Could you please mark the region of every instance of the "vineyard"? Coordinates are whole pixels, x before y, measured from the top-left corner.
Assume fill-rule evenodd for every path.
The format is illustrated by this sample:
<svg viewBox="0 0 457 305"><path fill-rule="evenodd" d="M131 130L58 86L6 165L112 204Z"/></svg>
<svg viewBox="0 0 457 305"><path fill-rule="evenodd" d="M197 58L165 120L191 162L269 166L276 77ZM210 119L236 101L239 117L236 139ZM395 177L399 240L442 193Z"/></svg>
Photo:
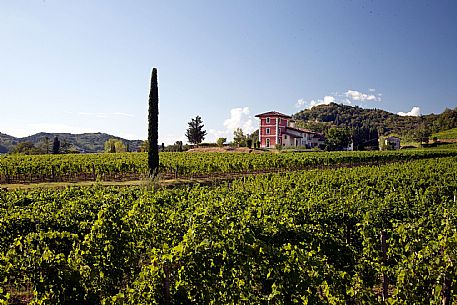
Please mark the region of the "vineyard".
<svg viewBox="0 0 457 305"><path fill-rule="evenodd" d="M296 170L334 166L348 166L385 163L438 157L457 156L457 150L435 150L351 152L305 153L262 154L198 153L161 153L159 171L162 179L205 177L225 174L270 172L284 170ZM139 179L146 176L147 170L147 153L119 153L117 154L84 154L62 155L8 155L0 157L0 184L11 183L19 183L94 181L129 180Z"/></svg>
<svg viewBox="0 0 457 305"><path fill-rule="evenodd" d="M440 152L337 154L244 155L235 162L231 156L217 155L161 154L162 171L171 171L177 164L186 174L235 170L240 171L291 166L331 165L340 162L396 161L399 155L412 161L374 166L273 173L245 177L214 187L195 186L151 191L144 187L75 187L57 190L0 191L0 304L220 304L456 304L457 278L457 157ZM99 176L105 171L136 172L144 170L139 165L146 155L132 154L99 160L97 156L69 156L69 161L60 163L59 173L87 172L90 176L94 164ZM47 159L2 159L2 176L24 175L33 172L49 175L55 161L52 156ZM16 165L18 173L10 172Z"/></svg>

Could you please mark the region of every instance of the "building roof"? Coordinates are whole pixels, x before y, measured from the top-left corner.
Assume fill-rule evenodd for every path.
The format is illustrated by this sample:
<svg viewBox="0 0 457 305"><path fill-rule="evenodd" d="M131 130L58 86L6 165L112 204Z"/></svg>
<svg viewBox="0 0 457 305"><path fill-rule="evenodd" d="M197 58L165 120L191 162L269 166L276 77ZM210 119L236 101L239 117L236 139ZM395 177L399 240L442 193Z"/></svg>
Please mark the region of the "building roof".
<svg viewBox="0 0 457 305"><path fill-rule="evenodd" d="M287 128L285 132L285 134L289 135L290 137L297 138L301 138L301 136L299 136L290 132L289 129L291 128Z"/></svg>
<svg viewBox="0 0 457 305"><path fill-rule="evenodd" d="M256 117L273 116L288 118L292 118L291 116L287 115L274 111L269 111L271 112L267 112L260 114L254 116Z"/></svg>
<svg viewBox="0 0 457 305"><path fill-rule="evenodd" d="M290 129L298 132L305 133L306 133L318 135L322 135L323 134L306 129L296 127L292 127L288 126L285 128Z"/></svg>
<svg viewBox="0 0 457 305"><path fill-rule="evenodd" d="M402 140L400 138L391 136L392 137L388 137L384 140L389 141L396 141L400 142Z"/></svg>

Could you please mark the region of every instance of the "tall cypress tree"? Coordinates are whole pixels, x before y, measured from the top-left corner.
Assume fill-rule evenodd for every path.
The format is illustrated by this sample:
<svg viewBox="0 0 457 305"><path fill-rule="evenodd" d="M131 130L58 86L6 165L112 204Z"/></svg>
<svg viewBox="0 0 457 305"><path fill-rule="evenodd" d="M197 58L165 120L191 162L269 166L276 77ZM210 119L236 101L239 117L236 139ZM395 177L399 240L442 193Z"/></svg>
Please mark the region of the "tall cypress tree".
<svg viewBox="0 0 457 305"><path fill-rule="evenodd" d="M157 69L153 68L152 72L151 81L150 93L149 98L148 129L148 140L149 144L148 159L149 175L154 178L158 173L159 164L158 143L158 92Z"/></svg>
<svg viewBox="0 0 457 305"><path fill-rule="evenodd" d="M57 136L54 137L52 152L54 154L59 154L60 150L60 142Z"/></svg>

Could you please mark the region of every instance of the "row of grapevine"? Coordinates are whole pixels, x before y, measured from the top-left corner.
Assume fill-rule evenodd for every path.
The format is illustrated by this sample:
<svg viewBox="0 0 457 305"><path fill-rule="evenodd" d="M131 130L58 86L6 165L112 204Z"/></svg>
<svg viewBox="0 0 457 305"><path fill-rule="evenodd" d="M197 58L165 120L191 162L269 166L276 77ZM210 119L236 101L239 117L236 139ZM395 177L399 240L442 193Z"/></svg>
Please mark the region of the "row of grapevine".
<svg viewBox="0 0 457 305"><path fill-rule="evenodd" d="M424 150L420 151L352 152L329 152L269 154L259 154L209 153L160 153L160 173L163 178L183 178L207 176L217 174L257 172L277 170L292 170L339 165L357 165L383 162L404 161L427 158L453 156L457 155L456 150ZM0 157L0 183L27 183L52 181L121 180L137 179L147 175L147 155L143 153L127 153L123 154L94 154L26 156L20 155L9 155Z"/></svg>
<svg viewBox="0 0 457 305"><path fill-rule="evenodd" d="M197 186L152 192L142 188L91 187L56 190L0 191L0 304L12 303L21 295L28 294L35 304L290 304L451 304L457 290L457 202L457 157L450 157L379 166L249 176L217 187Z"/></svg>

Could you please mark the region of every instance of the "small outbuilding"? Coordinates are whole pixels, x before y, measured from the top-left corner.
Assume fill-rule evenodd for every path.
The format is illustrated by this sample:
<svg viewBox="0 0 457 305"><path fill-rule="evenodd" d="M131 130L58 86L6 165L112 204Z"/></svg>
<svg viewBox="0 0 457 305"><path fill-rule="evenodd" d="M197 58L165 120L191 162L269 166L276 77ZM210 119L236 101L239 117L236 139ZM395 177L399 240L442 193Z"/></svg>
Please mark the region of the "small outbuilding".
<svg viewBox="0 0 457 305"><path fill-rule="evenodd" d="M389 137L385 138L384 142L385 146L389 148L390 149L396 150L400 149L400 138L391 136L392 137Z"/></svg>

